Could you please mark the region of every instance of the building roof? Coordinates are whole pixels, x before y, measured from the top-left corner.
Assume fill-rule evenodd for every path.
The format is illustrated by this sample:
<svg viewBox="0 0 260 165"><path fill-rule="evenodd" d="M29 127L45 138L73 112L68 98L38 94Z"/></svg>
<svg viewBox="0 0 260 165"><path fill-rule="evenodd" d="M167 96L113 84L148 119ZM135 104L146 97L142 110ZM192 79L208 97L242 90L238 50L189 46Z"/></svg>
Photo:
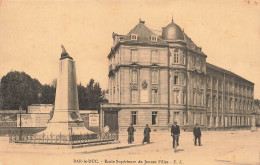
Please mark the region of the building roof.
<svg viewBox="0 0 260 165"><path fill-rule="evenodd" d="M140 20L138 24L126 35L122 36L122 39L119 41L127 41L141 43L158 44L165 44L164 40L159 36L153 32L146 26L145 27L145 22ZM137 40L131 40L131 36L132 34L136 34L137 36ZM157 42L150 41L152 36L156 36L157 38Z"/></svg>
<svg viewBox="0 0 260 165"><path fill-rule="evenodd" d="M184 42L184 34L180 27L176 24L175 24L172 19L172 22L165 27L162 28L162 37L164 40L171 41L176 41L183 40Z"/></svg>
<svg viewBox="0 0 260 165"><path fill-rule="evenodd" d="M207 62L206 64L207 68L217 71L218 71L231 76L236 77L243 80L248 82L254 84L254 83L248 80L247 80L244 78L232 72L219 67L214 65Z"/></svg>

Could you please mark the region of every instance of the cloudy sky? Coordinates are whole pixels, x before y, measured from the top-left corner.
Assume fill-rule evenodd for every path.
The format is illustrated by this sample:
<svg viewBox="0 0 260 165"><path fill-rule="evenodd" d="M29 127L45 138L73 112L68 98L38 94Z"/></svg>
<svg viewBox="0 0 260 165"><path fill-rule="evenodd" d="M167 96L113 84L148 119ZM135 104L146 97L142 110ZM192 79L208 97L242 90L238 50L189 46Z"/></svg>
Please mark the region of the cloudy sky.
<svg viewBox="0 0 260 165"><path fill-rule="evenodd" d="M108 65L107 56L112 45L112 31L121 34L126 34L139 22L139 18L146 21L145 25L154 30L159 30L171 22L172 13L175 22L179 25L208 56L207 61L213 64L229 70L255 83L255 98L260 98L260 0L175 0L163 1L148 0L140 1L136 0L108 1L97 1L85 0L67 1L59 0L53 1L49 0L45 1L21 0L23 1L9 0L0 0L0 78L11 70L24 71L29 74L32 78L36 78L43 84L49 84L57 77L59 57L61 53L61 49L60 45L63 44L68 52L76 61L77 75L78 82L86 85L91 77L100 83L102 88L107 88L108 76Z"/></svg>

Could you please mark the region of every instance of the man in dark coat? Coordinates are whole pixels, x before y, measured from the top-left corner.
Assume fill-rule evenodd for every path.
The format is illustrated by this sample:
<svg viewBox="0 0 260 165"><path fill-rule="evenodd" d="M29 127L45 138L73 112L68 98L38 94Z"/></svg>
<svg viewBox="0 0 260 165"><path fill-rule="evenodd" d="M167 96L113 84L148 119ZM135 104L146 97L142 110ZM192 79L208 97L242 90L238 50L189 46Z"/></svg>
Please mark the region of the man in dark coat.
<svg viewBox="0 0 260 165"><path fill-rule="evenodd" d="M175 148L175 139L177 143L177 146L179 146L179 142L180 130L179 125L178 127L177 122L174 122L174 123L171 128L171 135L173 139L173 148Z"/></svg>
<svg viewBox="0 0 260 165"><path fill-rule="evenodd" d="M194 129L193 128L194 142L195 147L197 144L197 140L198 138L199 146L201 146L201 131L199 126L198 125L197 123Z"/></svg>
<svg viewBox="0 0 260 165"><path fill-rule="evenodd" d="M145 142L150 143L150 134L151 130L148 125L147 123L146 126L144 130L144 134L143 145L144 143Z"/></svg>
<svg viewBox="0 0 260 165"><path fill-rule="evenodd" d="M128 132L128 144L132 143L134 140L134 132L135 130L132 123L128 128L127 130Z"/></svg>

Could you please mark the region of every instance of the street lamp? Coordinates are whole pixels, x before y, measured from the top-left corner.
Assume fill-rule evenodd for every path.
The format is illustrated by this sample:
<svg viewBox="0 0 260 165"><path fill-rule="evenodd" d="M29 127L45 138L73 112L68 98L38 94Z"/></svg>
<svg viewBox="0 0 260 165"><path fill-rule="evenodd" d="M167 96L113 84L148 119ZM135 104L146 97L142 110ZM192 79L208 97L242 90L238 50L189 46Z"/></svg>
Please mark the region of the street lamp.
<svg viewBox="0 0 260 165"><path fill-rule="evenodd" d="M22 130L21 125L22 127L21 119L22 107L21 104L19 108L20 118L20 124L19 125L20 127L19 140L22 140Z"/></svg>
<svg viewBox="0 0 260 165"><path fill-rule="evenodd" d="M38 96L38 100L41 105L41 101L42 93L39 92L37 96Z"/></svg>

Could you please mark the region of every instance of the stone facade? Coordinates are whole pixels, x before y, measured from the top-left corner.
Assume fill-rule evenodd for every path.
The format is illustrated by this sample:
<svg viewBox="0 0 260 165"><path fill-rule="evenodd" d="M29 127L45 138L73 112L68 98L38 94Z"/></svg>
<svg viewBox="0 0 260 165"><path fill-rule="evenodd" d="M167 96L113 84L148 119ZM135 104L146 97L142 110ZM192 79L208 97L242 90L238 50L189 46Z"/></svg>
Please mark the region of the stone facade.
<svg viewBox="0 0 260 165"><path fill-rule="evenodd" d="M108 56L109 62L109 75L108 73L109 92L108 96L109 102L101 105L100 124L101 127L108 125L114 130L126 129L132 122L136 129L142 129L147 123L154 129L168 129L171 124L175 121L184 129L192 127L197 123L206 128L212 128L244 126L250 125L250 114L252 111L254 84L231 72L220 68L206 62L207 55L203 53L201 47L198 47L173 21L168 25L162 29L162 36L157 35L145 26L145 21L141 21L126 35L120 35L113 33L114 44ZM105 120L105 116L113 114L113 121Z"/></svg>

